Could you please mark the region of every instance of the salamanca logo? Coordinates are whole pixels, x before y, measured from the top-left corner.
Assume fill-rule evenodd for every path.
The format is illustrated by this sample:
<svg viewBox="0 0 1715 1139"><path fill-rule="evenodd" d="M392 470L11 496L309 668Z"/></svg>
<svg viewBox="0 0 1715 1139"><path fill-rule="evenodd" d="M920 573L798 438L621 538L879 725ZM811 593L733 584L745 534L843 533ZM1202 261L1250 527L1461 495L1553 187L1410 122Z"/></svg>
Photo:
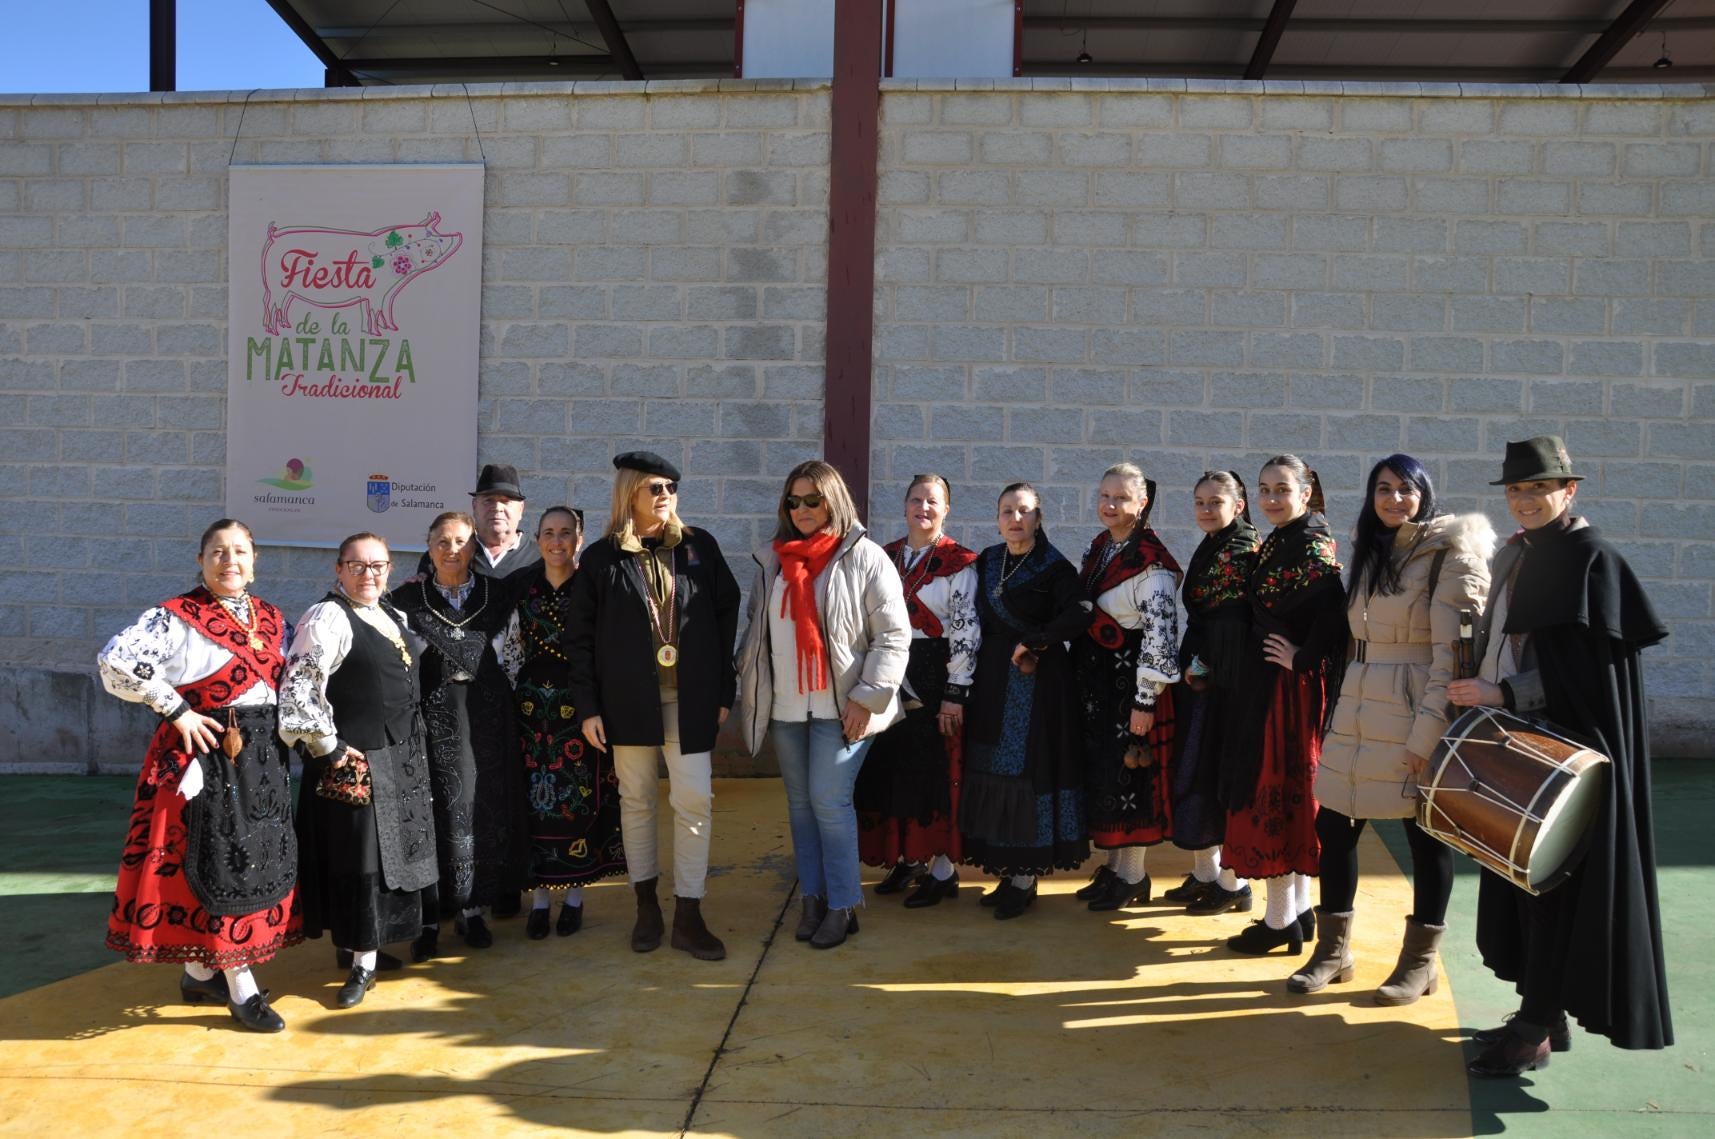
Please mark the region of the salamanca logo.
<svg viewBox="0 0 1715 1139"><path fill-rule="evenodd" d="M305 459L291 458L285 465L280 475L276 477L259 479L258 482L288 491L301 491L313 487L313 473Z"/></svg>
<svg viewBox="0 0 1715 1139"><path fill-rule="evenodd" d="M366 498L368 509L376 513L384 513L391 507L391 481L385 473L372 473L367 480L367 493Z"/></svg>
<svg viewBox="0 0 1715 1139"><path fill-rule="evenodd" d="M373 473L368 477L366 499L369 510L378 513L383 513L395 506L403 508L442 511L446 509L445 500L414 497L419 494L437 494L438 486L434 483L410 483L391 480L385 473Z"/></svg>

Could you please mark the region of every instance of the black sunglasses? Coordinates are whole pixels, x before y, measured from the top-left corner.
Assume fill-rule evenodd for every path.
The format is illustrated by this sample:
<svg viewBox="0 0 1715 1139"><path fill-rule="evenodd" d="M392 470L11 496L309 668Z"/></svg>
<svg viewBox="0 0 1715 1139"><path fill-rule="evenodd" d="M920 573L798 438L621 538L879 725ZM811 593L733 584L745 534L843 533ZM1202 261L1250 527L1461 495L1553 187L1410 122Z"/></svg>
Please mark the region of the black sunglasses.
<svg viewBox="0 0 1715 1139"><path fill-rule="evenodd" d="M796 510L803 506L813 509L821 507L827 499L820 493L811 493L803 496L789 495L784 496L783 501L787 510Z"/></svg>
<svg viewBox="0 0 1715 1139"><path fill-rule="evenodd" d="M660 496L665 493L671 495L677 494L680 485L676 480L666 482L650 482L645 487L652 496Z"/></svg>

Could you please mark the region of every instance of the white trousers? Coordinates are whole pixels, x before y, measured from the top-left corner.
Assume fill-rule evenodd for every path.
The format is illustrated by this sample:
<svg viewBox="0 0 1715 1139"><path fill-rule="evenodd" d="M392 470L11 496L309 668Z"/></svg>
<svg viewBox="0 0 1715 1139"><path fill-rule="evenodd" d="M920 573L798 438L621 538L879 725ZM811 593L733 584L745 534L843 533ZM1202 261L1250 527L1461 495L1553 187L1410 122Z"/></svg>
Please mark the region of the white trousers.
<svg viewBox="0 0 1715 1139"><path fill-rule="evenodd" d="M661 706L664 744L660 747L613 746L613 758L619 786L622 834L630 882L635 883L658 877L657 837L658 755L666 764L669 780L669 803L674 813L674 894L682 898L704 897L712 824L712 752L682 754L679 745L678 709L675 691L662 692Z"/></svg>

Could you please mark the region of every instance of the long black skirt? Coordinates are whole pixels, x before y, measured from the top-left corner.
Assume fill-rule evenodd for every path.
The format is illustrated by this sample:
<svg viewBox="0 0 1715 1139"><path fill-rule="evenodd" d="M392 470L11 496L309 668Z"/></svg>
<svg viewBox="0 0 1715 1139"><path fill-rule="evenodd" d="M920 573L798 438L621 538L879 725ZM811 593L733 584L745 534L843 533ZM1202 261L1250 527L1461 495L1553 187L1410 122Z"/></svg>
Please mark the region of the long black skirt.
<svg viewBox="0 0 1715 1139"><path fill-rule="evenodd" d="M492 680L487 669L474 683L444 682L423 700L436 829L439 882L426 893L425 910L451 916L464 909L492 905L506 894L516 895L524 884L526 856L524 772L516 747L512 696L497 668Z"/></svg>
<svg viewBox="0 0 1715 1139"><path fill-rule="evenodd" d="M389 890L384 883L374 805L352 806L314 793L324 762L307 761L299 791L296 824L299 846L300 888L305 936L315 938L327 932L336 946L355 951L375 950L386 944L412 940L421 932L421 904L418 890Z"/></svg>

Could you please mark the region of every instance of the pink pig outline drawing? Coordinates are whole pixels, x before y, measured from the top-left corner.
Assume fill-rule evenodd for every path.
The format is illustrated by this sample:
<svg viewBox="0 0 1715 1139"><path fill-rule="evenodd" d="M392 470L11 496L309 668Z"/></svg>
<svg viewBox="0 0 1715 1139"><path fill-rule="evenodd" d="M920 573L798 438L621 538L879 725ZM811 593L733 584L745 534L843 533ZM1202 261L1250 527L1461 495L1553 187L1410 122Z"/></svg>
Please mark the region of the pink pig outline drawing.
<svg viewBox="0 0 1715 1139"><path fill-rule="evenodd" d="M260 255L263 284L262 326L273 336L291 328L290 310L294 301L325 309L363 305L364 332L373 337L399 328L393 317L394 302L407 283L445 263L462 245L462 233L437 233L441 215L433 210L417 225L385 226L370 232L307 226L279 227L271 223ZM298 242L282 255L293 262L284 272L288 280L302 275L306 280L285 285L276 301L271 282L270 259L275 242L292 239ZM387 248L385 237L397 232L403 240L399 247ZM379 268L371 262L376 256L382 259Z"/></svg>

